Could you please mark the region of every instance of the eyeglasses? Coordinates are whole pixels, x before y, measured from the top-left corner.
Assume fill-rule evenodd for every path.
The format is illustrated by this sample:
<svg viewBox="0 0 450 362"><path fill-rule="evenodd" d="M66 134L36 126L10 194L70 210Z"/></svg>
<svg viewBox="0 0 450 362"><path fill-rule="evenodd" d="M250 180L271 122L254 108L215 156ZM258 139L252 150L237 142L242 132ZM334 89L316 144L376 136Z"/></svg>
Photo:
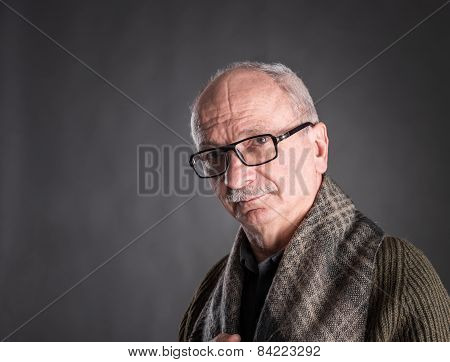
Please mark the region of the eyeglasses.
<svg viewBox="0 0 450 362"><path fill-rule="evenodd" d="M278 157L278 143L307 127L313 124L310 122L306 122L279 136L274 136L270 134L265 134L249 137L228 145L216 148L212 148L201 151L190 156L189 163L196 173L201 178L210 178L220 176L226 172L230 163L230 158L229 151L234 151L237 156L242 163L247 166L258 166L269 162Z"/></svg>

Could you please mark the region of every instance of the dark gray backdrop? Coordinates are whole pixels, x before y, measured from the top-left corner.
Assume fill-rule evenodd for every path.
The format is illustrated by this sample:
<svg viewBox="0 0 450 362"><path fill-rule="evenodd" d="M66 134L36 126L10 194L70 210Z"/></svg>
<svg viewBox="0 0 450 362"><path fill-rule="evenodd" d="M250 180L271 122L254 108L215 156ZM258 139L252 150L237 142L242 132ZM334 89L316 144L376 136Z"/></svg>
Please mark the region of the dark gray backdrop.
<svg viewBox="0 0 450 362"><path fill-rule="evenodd" d="M182 141L6 7L0 2L0 338L4 338L121 248L180 204L186 197L172 196L138 197L136 185L136 148L138 144L177 145ZM318 99L439 7L444 1L148 1L29 1L5 0L22 15L184 137L189 138L188 106L199 88L217 68L237 60L282 61L305 79L314 99ZM449 145L449 40L450 6L441 10L333 92L318 105L319 116L327 123L331 145L329 172L357 204L360 209L391 234L407 238L426 253L449 290L450 278L448 263L450 224L448 219ZM150 341L175 340L179 320L195 288L209 267L229 250L237 225L214 198L195 197L117 257L11 336L14 341L144 340Z"/></svg>

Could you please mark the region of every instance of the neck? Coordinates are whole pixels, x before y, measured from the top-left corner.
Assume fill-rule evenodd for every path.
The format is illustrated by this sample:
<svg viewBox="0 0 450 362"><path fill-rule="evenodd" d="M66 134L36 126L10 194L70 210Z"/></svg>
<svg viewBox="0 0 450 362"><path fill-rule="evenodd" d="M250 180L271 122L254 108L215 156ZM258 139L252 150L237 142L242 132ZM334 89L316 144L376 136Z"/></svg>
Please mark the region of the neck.
<svg viewBox="0 0 450 362"><path fill-rule="evenodd" d="M266 259L280 250L284 249L287 245L296 229L296 225L289 224L280 230L272 230L265 232L251 230L243 226L245 232L249 241L251 248L256 259L258 263Z"/></svg>

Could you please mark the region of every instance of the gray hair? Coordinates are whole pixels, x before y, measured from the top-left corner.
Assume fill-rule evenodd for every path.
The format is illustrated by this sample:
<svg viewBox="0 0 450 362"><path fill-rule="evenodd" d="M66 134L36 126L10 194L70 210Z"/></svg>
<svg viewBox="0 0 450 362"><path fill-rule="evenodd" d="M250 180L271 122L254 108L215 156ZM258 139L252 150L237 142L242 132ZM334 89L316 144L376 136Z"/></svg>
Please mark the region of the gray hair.
<svg viewBox="0 0 450 362"><path fill-rule="evenodd" d="M307 88L301 79L291 69L280 63L274 63L270 64L266 63L245 61L246 62L235 62L230 64L224 68L220 69L211 77L207 83L201 90L191 106L191 135L195 143L198 144L198 137L200 129L199 125L200 121L199 106L199 102L202 94L216 79L225 74L237 69L247 69L261 72L270 76L282 90L286 93L290 100L292 106L295 113L306 122L317 123L319 119L312 99Z"/></svg>

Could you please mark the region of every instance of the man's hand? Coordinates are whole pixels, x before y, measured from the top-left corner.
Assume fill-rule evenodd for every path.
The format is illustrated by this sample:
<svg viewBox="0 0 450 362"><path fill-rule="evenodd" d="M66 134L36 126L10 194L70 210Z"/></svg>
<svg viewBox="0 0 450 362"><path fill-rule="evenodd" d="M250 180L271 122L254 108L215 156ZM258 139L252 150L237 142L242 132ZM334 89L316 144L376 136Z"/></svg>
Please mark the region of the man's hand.
<svg viewBox="0 0 450 362"><path fill-rule="evenodd" d="M241 338L239 334L232 334L232 335L225 333L221 333L215 337L212 341L213 342L240 342L241 340Z"/></svg>

